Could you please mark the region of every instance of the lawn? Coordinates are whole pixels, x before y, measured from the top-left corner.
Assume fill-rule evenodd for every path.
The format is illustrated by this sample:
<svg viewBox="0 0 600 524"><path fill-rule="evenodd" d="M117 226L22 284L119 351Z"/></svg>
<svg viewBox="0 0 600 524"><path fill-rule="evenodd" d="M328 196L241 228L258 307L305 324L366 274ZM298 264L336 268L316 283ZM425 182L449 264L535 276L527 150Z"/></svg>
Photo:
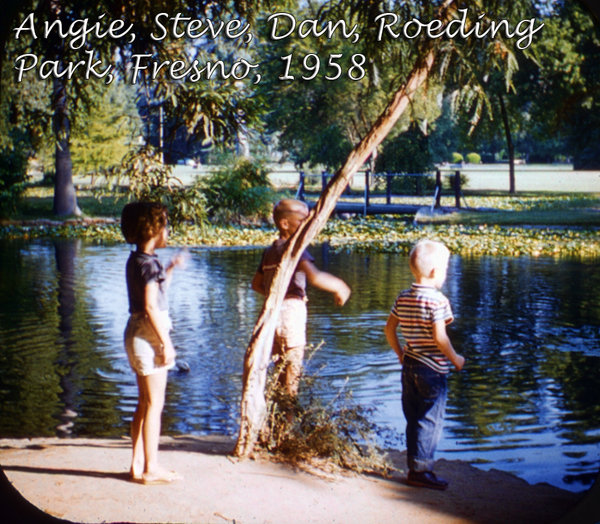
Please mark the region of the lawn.
<svg viewBox="0 0 600 524"><path fill-rule="evenodd" d="M11 220L19 221L28 220L46 219L57 220L52 211L53 207L53 187L41 186L31 186L26 189L24 196L15 213L10 216ZM125 196L116 197L104 194L100 190L92 191L89 189L79 189L77 193L78 204L84 216L93 217L116 217L120 216L121 210L127 201Z"/></svg>
<svg viewBox="0 0 600 524"><path fill-rule="evenodd" d="M471 225L489 224L502 225L529 225L600 226L600 195L592 194L588 195L556 193L531 193L521 194L517 196L505 195L491 192L487 194L472 194L465 197L462 202L468 207L458 212L453 210L447 213L438 214L420 219L419 222Z"/></svg>

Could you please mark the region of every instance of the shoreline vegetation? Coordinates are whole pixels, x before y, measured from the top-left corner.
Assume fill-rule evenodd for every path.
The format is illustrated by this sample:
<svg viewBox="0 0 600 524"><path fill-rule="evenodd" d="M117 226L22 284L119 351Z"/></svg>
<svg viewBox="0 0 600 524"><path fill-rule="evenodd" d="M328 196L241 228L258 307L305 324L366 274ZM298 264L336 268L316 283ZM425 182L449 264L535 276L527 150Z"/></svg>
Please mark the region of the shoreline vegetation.
<svg viewBox="0 0 600 524"><path fill-rule="evenodd" d="M442 209L432 211L430 197L407 197L394 199L399 202L422 206L416 215L394 215L333 217L315 240L316 244L328 243L332 249L340 251L349 250L357 252L407 254L414 242L423 237L443 240L454 254L466 256L505 256L562 257L592 259L600 256L600 195L557 193L507 195L494 192L466 194L465 200L469 207L458 209L450 207L454 199L442 198ZM45 188L31 187L12 219L0 220L0 239L78 238L97 243L123 243L118 218L125 198L93 196L89 191L82 191L78 200L85 216L76 218L56 219L51 216L52 194ZM274 226L267 220L241 220L236 224L208 223L197 225L179 225L171 233L171 244L192 247L261 247L269 244L275 236Z"/></svg>

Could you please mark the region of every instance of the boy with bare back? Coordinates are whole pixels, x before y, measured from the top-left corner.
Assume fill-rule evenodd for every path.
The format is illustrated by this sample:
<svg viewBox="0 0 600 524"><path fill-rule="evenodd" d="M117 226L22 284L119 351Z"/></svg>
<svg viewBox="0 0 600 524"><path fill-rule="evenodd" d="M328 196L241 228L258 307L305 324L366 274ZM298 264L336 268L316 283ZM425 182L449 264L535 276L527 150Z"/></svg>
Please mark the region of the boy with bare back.
<svg viewBox="0 0 600 524"><path fill-rule="evenodd" d="M320 270L315 266L313 257L305 250L302 254L292 278L282 305L274 337L273 354L284 367L279 380L291 396L297 396L299 378L301 374L304 351L306 343L306 330L307 310L306 283L333 294L336 305L341 306L348 300L351 290L343 280L329 273ZM273 218L279 232L279 238L268 248L264 252L258 269L252 281L252 289L266 296L289 239L308 216L309 210L305 203L294 199L284 199L276 204L273 211Z"/></svg>

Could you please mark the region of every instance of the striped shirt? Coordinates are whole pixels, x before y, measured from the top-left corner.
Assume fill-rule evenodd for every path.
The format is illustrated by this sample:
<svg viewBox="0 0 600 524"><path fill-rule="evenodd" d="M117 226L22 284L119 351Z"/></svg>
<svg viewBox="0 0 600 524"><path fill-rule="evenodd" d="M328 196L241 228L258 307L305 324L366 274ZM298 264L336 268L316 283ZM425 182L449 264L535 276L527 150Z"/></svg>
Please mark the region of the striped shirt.
<svg viewBox="0 0 600 524"><path fill-rule="evenodd" d="M451 363L436 346L433 337L433 324L442 319L447 325L453 321L453 315L449 301L440 291L432 287L417 284L413 282L412 288L402 291L397 297L391 312L394 317L398 319L402 334L408 344L405 354L425 364L440 373L446 374L450 371Z"/></svg>

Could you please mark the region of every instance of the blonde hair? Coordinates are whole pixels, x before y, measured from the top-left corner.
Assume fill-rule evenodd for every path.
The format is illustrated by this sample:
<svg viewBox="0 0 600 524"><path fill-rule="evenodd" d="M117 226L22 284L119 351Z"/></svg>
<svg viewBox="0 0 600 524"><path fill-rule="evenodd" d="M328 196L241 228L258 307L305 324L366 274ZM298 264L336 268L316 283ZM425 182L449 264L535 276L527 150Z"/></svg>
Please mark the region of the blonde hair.
<svg viewBox="0 0 600 524"><path fill-rule="evenodd" d="M434 269L444 268L447 264L450 256L450 252L446 246L441 242L424 239L417 242L410 252L409 264L411 270L415 276L428 277Z"/></svg>
<svg viewBox="0 0 600 524"><path fill-rule="evenodd" d="M281 220L288 217L293 214L301 211L302 210L308 210L308 207L306 203L299 200L291 199L282 199L274 206L273 213L273 219L278 229L282 229L280 227Z"/></svg>

